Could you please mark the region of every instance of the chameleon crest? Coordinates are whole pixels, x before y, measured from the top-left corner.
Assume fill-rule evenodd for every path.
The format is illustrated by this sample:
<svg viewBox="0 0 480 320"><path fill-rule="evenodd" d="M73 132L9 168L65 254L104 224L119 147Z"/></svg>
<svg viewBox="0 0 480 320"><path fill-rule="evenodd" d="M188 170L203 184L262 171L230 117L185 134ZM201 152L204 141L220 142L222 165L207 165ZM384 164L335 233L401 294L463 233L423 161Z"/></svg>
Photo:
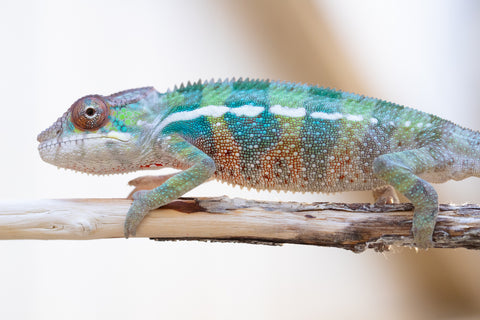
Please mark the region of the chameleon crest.
<svg viewBox="0 0 480 320"><path fill-rule="evenodd" d="M150 87L124 91L109 96L91 95L79 99L53 125L38 136L40 154L42 159L57 166L95 174L118 173L162 167L173 167L183 171L153 180L152 190L136 192L125 223L125 236L134 235L137 226L149 211L172 201L210 178L257 189L320 192L333 192L355 190L382 190L377 201L385 203L398 201L394 190L404 194L415 206L412 230L416 246L430 248L438 209L438 196L429 182L442 182L480 175L480 133L463 128L436 116L381 100L321 87L264 80L238 80L189 83L161 94Z"/></svg>

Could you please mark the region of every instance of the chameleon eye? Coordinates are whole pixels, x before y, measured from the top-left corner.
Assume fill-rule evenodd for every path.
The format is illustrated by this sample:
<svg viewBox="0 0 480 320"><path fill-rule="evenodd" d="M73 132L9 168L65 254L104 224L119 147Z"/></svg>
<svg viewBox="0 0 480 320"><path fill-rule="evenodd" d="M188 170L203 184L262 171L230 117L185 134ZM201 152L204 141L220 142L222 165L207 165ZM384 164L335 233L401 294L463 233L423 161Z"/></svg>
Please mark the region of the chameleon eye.
<svg viewBox="0 0 480 320"><path fill-rule="evenodd" d="M71 113L72 121L75 127L81 130L96 130L103 126L108 118L109 110L107 105L104 100L99 97L95 96L88 96L80 99L72 105L71 109Z"/></svg>

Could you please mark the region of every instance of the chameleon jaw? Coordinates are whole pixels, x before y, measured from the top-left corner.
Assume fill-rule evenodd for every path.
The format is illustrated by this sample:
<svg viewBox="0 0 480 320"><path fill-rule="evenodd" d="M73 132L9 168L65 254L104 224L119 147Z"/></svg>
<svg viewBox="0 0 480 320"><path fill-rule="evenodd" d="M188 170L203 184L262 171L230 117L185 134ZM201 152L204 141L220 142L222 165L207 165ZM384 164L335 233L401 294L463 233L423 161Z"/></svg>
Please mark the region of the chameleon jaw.
<svg viewBox="0 0 480 320"><path fill-rule="evenodd" d="M138 170L138 166L132 162L141 152L131 140L131 135L127 133L111 132L107 134L86 134L76 138L70 138L66 137L49 139L41 142L38 148L41 158L46 162L64 168L87 173L96 174L111 174L128 172Z"/></svg>

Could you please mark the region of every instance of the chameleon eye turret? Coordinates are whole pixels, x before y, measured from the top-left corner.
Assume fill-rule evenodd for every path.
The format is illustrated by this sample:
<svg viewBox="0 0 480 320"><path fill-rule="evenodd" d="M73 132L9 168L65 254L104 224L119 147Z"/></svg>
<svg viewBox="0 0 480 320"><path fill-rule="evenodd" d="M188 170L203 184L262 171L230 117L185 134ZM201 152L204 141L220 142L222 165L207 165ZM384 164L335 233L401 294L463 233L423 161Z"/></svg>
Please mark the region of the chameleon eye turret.
<svg viewBox="0 0 480 320"><path fill-rule="evenodd" d="M72 105L71 110L72 124L78 129L83 131L87 130L94 131L98 129L104 125L108 119L109 112L109 108L106 102L99 96L87 96L78 100Z"/></svg>

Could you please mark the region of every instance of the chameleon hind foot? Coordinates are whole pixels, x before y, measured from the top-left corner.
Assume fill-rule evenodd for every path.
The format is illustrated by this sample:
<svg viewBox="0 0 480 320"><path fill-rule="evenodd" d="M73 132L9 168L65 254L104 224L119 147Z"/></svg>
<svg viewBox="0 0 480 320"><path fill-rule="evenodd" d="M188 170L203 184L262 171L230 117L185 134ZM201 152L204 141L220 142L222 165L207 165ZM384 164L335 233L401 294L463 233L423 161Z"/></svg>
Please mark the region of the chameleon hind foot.
<svg viewBox="0 0 480 320"><path fill-rule="evenodd" d="M432 237L435 227L435 223L431 222L435 221L438 213L438 205L422 205L415 207L413 220L412 227L412 231L415 241L416 247L423 249L427 249L433 247Z"/></svg>
<svg viewBox="0 0 480 320"><path fill-rule="evenodd" d="M412 231L414 242L417 247L425 249L433 246L432 238L438 211L438 196L434 188L426 181L421 178L417 175L435 169L439 162L426 161L432 157L432 150L428 148L419 148L421 149L410 150L394 153L381 155L374 160L373 169L375 175L391 185L410 200L414 206L414 213L412 225Z"/></svg>

